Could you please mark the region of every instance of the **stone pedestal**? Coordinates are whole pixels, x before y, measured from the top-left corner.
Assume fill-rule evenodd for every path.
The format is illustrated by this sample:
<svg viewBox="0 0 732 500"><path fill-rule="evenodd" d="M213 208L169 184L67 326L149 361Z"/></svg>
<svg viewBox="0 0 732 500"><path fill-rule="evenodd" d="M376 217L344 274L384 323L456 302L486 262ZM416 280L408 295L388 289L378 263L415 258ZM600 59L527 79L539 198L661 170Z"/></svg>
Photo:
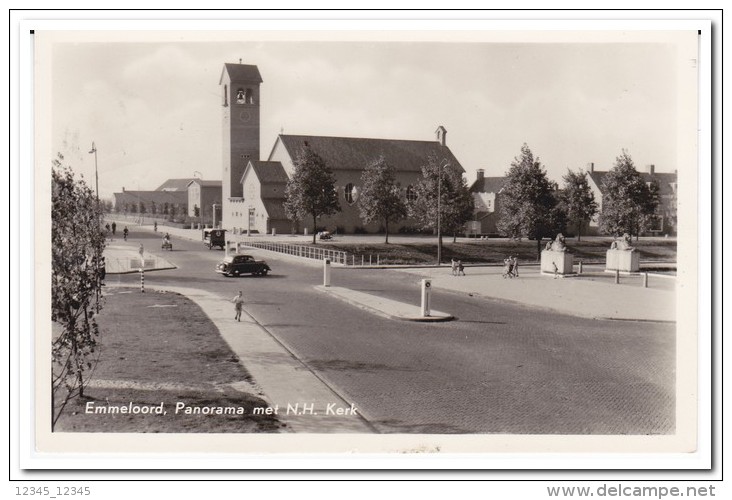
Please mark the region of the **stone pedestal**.
<svg viewBox="0 0 732 500"><path fill-rule="evenodd" d="M607 251L606 258L606 271L613 271L617 270L621 272L639 272L640 266L639 252L632 250L627 250L611 249Z"/></svg>
<svg viewBox="0 0 732 500"><path fill-rule="evenodd" d="M548 250L543 250L541 254L541 272L544 273L555 274L555 264L557 269L557 274L564 275L573 274L573 255L568 252L560 252Z"/></svg>

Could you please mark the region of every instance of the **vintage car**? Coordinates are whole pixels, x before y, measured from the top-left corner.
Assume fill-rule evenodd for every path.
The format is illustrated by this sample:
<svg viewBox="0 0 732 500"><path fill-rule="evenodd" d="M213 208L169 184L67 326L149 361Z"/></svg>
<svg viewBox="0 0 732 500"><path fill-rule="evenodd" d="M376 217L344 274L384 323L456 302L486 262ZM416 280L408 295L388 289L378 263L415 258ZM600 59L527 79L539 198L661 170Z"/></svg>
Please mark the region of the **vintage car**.
<svg viewBox="0 0 732 500"><path fill-rule="evenodd" d="M252 255L243 255L237 254L228 256L216 266L216 272L228 276L239 276L243 274L261 275L265 277L271 269L265 261L256 261Z"/></svg>
<svg viewBox="0 0 732 500"><path fill-rule="evenodd" d="M203 231L203 240L205 245L208 246L209 250L216 246L220 247L223 250L226 244L226 230L222 229L207 229Z"/></svg>

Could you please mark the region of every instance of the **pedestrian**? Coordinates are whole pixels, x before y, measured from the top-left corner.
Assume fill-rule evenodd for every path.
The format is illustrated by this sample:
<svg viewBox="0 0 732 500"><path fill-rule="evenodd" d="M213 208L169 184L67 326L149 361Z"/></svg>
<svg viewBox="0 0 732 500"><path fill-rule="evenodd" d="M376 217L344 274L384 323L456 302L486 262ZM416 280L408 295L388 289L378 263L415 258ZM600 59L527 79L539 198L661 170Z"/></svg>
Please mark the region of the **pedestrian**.
<svg viewBox="0 0 732 500"><path fill-rule="evenodd" d="M125 225L123 232L123 235L125 242L127 239L129 231L127 227Z"/></svg>
<svg viewBox="0 0 732 500"><path fill-rule="evenodd" d="M518 278L519 277L518 264L518 260L516 256L513 256L512 259L513 273L514 277Z"/></svg>
<svg viewBox="0 0 732 500"><path fill-rule="evenodd" d="M235 313L236 311L235 318L238 322L239 321L241 316L243 303L244 301L242 291L239 291L237 295L231 300L234 303L235 307Z"/></svg>
<svg viewBox="0 0 732 500"><path fill-rule="evenodd" d="M457 264L458 270L458 276L462 275L465 276L464 267L464 266L461 260L458 260Z"/></svg>
<svg viewBox="0 0 732 500"><path fill-rule="evenodd" d="M116 222L113 222L111 226L113 236L114 235L116 234Z"/></svg>
<svg viewBox="0 0 732 500"><path fill-rule="evenodd" d="M105 286L104 282L106 277L106 264L105 257L101 255L100 261L99 272L100 284L101 286Z"/></svg>
<svg viewBox="0 0 732 500"><path fill-rule="evenodd" d="M105 223L105 229L108 234L110 231L110 226L108 222L106 225Z"/></svg>
<svg viewBox="0 0 732 500"><path fill-rule="evenodd" d="M503 276L504 279L512 277L512 266L510 257L503 260L504 263Z"/></svg>
<svg viewBox="0 0 732 500"><path fill-rule="evenodd" d="M154 232L157 232L158 228L158 224L156 220L154 223Z"/></svg>
<svg viewBox="0 0 732 500"><path fill-rule="evenodd" d="M558 268L555 262L552 263L554 270L554 279L556 279L558 275Z"/></svg>
<svg viewBox="0 0 732 500"><path fill-rule="evenodd" d="M455 259L451 259L451 271L453 276L456 276L457 274L457 263Z"/></svg>

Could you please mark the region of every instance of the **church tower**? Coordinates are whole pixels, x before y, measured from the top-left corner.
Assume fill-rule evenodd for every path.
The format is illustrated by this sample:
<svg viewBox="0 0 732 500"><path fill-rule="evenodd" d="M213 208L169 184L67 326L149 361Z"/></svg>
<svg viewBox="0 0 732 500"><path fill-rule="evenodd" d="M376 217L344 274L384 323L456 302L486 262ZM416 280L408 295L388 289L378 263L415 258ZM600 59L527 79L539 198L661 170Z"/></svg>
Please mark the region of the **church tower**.
<svg viewBox="0 0 732 500"><path fill-rule="evenodd" d="M260 86L262 79L256 65L226 63L223 68L219 83L222 97L223 134L222 211L223 228L242 227L245 209L242 199L243 195L241 181L244 170L250 160L256 161L260 160Z"/></svg>

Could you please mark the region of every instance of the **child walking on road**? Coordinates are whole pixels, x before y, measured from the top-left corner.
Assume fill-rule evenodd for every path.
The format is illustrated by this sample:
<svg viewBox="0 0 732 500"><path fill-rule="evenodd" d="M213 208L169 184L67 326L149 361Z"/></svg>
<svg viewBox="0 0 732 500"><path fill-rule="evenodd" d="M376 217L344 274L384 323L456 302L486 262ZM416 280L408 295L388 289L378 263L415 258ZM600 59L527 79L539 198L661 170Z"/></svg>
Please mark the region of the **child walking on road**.
<svg viewBox="0 0 732 500"><path fill-rule="evenodd" d="M243 298L242 291L239 291L237 295L231 300L234 304L236 313L235 318L238 321L240 321L244 299Z"/></svg>

